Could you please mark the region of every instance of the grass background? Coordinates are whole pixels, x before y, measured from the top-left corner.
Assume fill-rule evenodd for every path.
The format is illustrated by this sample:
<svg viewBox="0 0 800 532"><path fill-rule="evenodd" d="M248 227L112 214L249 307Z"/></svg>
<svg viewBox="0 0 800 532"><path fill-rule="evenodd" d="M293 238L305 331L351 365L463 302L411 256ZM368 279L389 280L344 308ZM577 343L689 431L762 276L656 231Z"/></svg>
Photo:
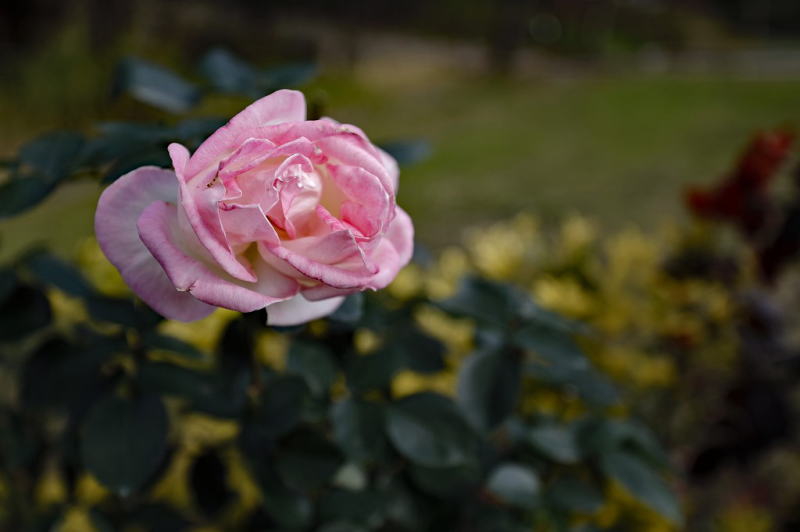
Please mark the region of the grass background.
<svg viewBox="0 0 800 532"><path fill-rule="evenodd" d="M326 115L361 126L375 141L424 138L433 145L430 159L402 171L400 201L415 220L419 240L435 248L457 242L464 228L528 210L548 220L573 212L589 215L606 229L633 224L647 227L681 215L680 193L685 184L711 181L730 167L736 154L754 131L800 120L800 80L753 80L712 77L633 76L498 80L463 73L422 69L410 76L389 65L380 72L328 73L306 88L309 95L324 98ZM107 65L90 64L80 54L80 45L53 48L26 66L23 87L0 87L0 143L0 154L11 155L23 140L45 129L64 126L86 128L95 120L112 118L120 108L106 104ZM92 212L100 190L94 183L75 183L62 187L46 203L20 217L0 222L0 260L6 260L39 241L67 255L79 239L92 233ZM233 114L247 102L226 100L207 103L198 113ZM124 113L142 117L141 110L123 108Z"/></svg>

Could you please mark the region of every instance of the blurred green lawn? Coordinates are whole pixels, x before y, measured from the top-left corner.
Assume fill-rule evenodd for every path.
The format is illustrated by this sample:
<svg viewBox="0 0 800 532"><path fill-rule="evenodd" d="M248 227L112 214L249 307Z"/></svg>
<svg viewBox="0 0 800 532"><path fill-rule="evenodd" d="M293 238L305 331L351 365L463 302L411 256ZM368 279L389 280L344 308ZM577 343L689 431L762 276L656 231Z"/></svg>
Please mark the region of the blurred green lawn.
<svg viewBox="0 0 800 532"><path fill-rule="evenodd" d="M416 221L419 240L434 247L457 242L464 228L526 209L548 220L572 211L590 215L607 229L629 224L651 226L681 214L680 192L686 183L709 182L727 169L744 142L756 130L800 121L800 81L784 81L654 77L590 78L554 81L496 81L453 76L393 86L382 82L330 76L319 80L306 92L325 96L327 115L359 125L376 141L426 137L434 149L431 158L402 172L400 202ZM0 259L4 260L32 242L45 242L61 253L69 253L78 237L91 234L92 210L100 189L91 183L66 186L39 208L19 218L0 223Z"/></svg>

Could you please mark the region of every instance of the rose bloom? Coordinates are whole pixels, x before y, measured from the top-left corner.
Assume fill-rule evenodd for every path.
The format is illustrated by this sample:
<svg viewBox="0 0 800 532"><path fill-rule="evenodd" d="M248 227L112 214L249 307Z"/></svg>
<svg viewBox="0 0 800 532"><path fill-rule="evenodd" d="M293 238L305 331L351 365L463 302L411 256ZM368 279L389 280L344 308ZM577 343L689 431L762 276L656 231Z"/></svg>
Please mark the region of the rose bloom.
<svg viewBox="0 0 800 532"><path fill-rule="evenodd" d="M185 321L201 319L219 307L245 312L266 308L269 325L294 325L332 313L349 293L384 288L409 261L413 250L413 227L409 216L395 204L399 168L390 156L372 144L360 129L328 119L306 121L304 96L298 91L280 90L253 103L208 138L192 155L179 143L168 146L174 170L143 166L119 178L103 192L96 211L95 231L102 250L138 296L164 317Z"/></svg>

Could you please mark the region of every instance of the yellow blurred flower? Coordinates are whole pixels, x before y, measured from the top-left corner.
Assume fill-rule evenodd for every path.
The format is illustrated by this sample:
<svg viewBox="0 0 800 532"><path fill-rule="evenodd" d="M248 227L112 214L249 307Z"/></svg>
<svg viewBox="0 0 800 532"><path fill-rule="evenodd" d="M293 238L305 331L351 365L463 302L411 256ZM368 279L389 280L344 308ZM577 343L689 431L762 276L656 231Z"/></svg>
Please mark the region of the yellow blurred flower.
<svg viewBox="0 0 800 532"><path fill-rule="evenodd" d="M395 397L401 397L425 391L431 391L450 396L454 396L456 392L457 379L455 371L447 371L434 374L422 374L407 370L398 373L392 381L392 392Z"/></svg>
<svg viewBox="0 0 800 532"><path fill-rule="evenodd" d="M209 316L200 320L188 323L171 320L164 321L158 325L158 331L163 334L174 337L190 344L207 353L212 353L228 323L240 315L240 313L225 309L218 309Z"/></svg>
<svg viewBox="0 0 800 532"><path fill-rule="evenodd" d="M110 263L102 252L95 238L90 236L78 245L76 261L81 270L96 289L103 294L110 296L124 296L130 294L130 291L116 268Z"/></svg>
<svg viewBox="0 0 800 532"><path fill-rule="evenodd" d="M774 530L774 524L769 511L746 503L740 503L727 508L718 518L714 528L714 532L770 532Z"/></svg>
<svg viewBox="0 0 800 532"><path fill-rule="evenodd" d="M390 295L399 300L404 301L412 298L421 294L424 286L424 281L422 268L415 263L411 263L400 271L395 279L387 288Z"/></svg>
<svg viewBox="0 0 800 532"><path fill-rule="evenodd" d="M288 353L289 341L287 337L270 329L265 329L258 333L256 338L255 349L255 356L260 363L276 370L283 371L286 366L286 358Z"/></svg>

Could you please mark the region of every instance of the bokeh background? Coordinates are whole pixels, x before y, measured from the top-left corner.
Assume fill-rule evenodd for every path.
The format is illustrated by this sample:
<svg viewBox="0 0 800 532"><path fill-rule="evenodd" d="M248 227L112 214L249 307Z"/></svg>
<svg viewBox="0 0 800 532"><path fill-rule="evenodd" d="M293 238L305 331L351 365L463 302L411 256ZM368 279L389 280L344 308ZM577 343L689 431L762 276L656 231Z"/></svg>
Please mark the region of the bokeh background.
<svg viewBox="0 0 800 532"><path fill-rule="evenodd" d="M684 183L709 181L723 172L732 156L753 131L791 121L800 113L799 89L800 61L791 41L800 27L800 7L790 0L713 1L603 0L570 1L478 0L463 2L331 2L93 1L5 0L0 8L0 117L0 151L9 156L28 137L51 128L85 128L105 118L159 118L155 111L111 98L110 85L116 62L123 56L134 55L164 64L192 78L202 53L221 45L259 66L314 60L322 74L303 90L332 117L362 125L374 140L408 138L428 140L432 149L428 160L404 172L401 201L416 219L421 241L439 247L466 227L527 209L549 218L573 211L588 215L607 228L637 223L649 227L682 212L676 197ZM39 210L3 229L4 255L15 252L17 240L45 236L66 251L72 235L87 233L95 191L77 186L65 189ZM244 101L207 101L195 114L223 114L239 108Z"/></svg>
<svg viewBox="0 0 800 532"><path fill-rule="evenodd" d="M800 211L792 129L800 119L800 4L794 0L497 0L290 2L183 0L1 0L0 11L0 161L11 160L27 140L52 129L74 129L92 135L98 123L111 120L175 123L175 116L115 89L120 59L133 56L168 67L190 81L201 80L201 61L211 49L226 49L259 69L311 64L316 74L301 84L313 112L358 125L376 142L401 145L412 163L402 169L399 202L414 218L421 254L386 292L387 307L424 304L414 323L448 347L447 363L431 372L402 371L387 385L396 398L426 390L455 395L455 376L472 347L474 329L424 305L450 297L465 274L515 284L544 307L588 324L597 335L580 344L594 364L621 388L621 402L602 411L611 420L631 416L649 426L666 448L672 472L669 482L681 502L688 530L767 532L800 528L800 452L794 427L800 405L798 388ZM39 244L79 266L101 293L129 297L91 240L94 208L103 186L77 175L29 212L0 220L0 263L8 263ZM682 526L655 514L662 492L637 493L618 479L604 487L605 502L583 515L580 530L672 531ZM557 391L539 389L539 381L519 395L522 412L570 423L587 411L572 381ZM159 332L179 339L209 355L237 316L218 312L213 320L193 328L172 322L158 324ZM181 117L232 116L253 98L213 93ZM184 433L175 455L190 461L221 440L203 428ZM63 293L47 288L57 327L71 326L86 316ZM348 336L360 351L372 352L385 332L363 321ZM271 331L263 365L286 366L286 342ZM165 480L155 490L162 499L191 506L190 496ZM51 478L36 497L53 501ZM558 459L562 440L544 446Z"/></svg>

